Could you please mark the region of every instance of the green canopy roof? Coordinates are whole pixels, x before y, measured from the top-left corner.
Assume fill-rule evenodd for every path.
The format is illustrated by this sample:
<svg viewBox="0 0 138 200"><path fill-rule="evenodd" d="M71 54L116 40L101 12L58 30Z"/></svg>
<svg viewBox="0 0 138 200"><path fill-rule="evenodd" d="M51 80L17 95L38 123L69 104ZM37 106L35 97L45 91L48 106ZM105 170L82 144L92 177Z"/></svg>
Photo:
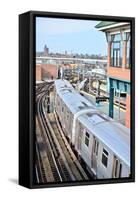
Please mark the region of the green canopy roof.
<svg viewBox="0 0 138 200"><path fill-rule="evenodd" d="M96 25L95 28L100 28L105 27L111 25L116 24L116 22L104 21L102 21Z"/></svg>

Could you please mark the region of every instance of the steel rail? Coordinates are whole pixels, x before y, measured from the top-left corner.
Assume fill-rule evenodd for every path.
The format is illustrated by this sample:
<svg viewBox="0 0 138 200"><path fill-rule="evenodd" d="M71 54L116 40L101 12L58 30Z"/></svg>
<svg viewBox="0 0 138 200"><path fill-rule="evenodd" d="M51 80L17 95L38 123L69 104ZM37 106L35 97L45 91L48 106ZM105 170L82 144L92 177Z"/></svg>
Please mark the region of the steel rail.
<svg viewBox="0 0 138 200"><path fill-rule="evenodd" d="M47 136L47 134L46 135L45 133L45 137L47 137L46 143L47 147L49 150L50 151L46 152L51 154L49 156L50 158L53 162L52 164L52 162L50 163L52 166L51 167L54 172L54 174L56 170L57 176L61 182L62 180L63 182L62 177L58 168L58 166L55 158L54 151L54 146L50 142ZM41 127L42 125L44 129L46 133L47 133L46 127L45 126L45 122L41 105L42 105L41 102L42 98L45 94L42 93L43 95L42 94L38 101L38 105L37 103L38 107L38 114L37 112L41 125ZM54 163L54 167L53 164L53 163Z"/></svg>

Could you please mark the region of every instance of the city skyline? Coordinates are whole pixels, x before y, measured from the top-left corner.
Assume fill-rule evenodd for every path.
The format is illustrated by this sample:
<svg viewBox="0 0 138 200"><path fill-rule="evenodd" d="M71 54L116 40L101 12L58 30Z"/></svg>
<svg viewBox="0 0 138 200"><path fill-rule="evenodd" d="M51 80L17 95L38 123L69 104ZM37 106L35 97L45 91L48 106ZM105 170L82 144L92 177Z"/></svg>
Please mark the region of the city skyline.
<svg viewBox="0 0 138 200"><path fill-rule="evenodd" d="M50 18L38 17L36 19L36 52L41 52L45 49L44 48L45 43L48 47L50 53L65 53L65 51L69 54L80 54L99 55L106 56L107 54L107 45L106 38L104 33L98 31L95 27L95 25L100 21L84 20L60 19L54 18Z"/></svg>

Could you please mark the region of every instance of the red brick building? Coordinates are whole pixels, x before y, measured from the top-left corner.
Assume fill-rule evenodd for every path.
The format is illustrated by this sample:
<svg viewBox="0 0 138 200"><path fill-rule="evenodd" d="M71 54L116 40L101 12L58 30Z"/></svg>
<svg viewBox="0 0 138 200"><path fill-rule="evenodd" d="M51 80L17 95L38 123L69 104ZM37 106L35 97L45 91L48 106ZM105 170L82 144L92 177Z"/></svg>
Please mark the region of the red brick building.
<svg viewBox="0 0 138 200"><path fill-rule="evenodd" d="M36 81L41 81L42 80L41 71L41 65L37 64L36 67Z"/></svg>
<svg viewBox="0 0 138 200"><path fill-rule="evenodd" d="M125 124L129 129L130 127L130 99L131 101L130 92L130 73L131 65L130 44L130 39L131 41L130 34L130 25L129 23L109 22L103 21L96 25L96 28L100 31L101 31L105 32L108 44L108 60L107 71L109 87L109 93L110 97L109 104L109 116L113 118L114 112L114 99L117 93L121 94L123 93L124 94L125 93L126 113L126 117Z"/></svg>
<svg viewBox="0 0 138 200"><path fill-rule="evenodd" d="M58 76L58 72L57 65L51 64L43 64L41 65L42 71L42 78L45 79L56 79Z"/></svg>
<svg viewBox="0 0 138 200"><path fill-rule="evenodd" d="M40 75L39 72L40 74L40 70L39 68L38 70L38 65L39 67L40 68L41 68L41 80L50 79L56 79L58 76L58 70L57 65L51 64L41 64L37 65L36 66L36 77L38 77L39 79Z"/></svg>

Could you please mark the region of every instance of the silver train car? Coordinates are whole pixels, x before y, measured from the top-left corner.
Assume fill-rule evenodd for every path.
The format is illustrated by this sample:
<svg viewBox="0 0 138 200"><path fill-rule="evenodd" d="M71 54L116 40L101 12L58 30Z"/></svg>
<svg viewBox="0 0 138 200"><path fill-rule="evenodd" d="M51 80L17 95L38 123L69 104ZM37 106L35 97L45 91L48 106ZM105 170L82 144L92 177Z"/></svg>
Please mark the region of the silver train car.
<svg viewBox="0 0 138 200"><path fill-rule="evenodd" d="M97 110L95 106L89 101L84 97L77 92L68 81L59 79L55 81L55 110L61 123L63 131L70 142L73 146L78 155L84 162L89 172L94 177L100 179L116 178L125 177L129 177L130 173L130 133L129 129Z"/></svg>

